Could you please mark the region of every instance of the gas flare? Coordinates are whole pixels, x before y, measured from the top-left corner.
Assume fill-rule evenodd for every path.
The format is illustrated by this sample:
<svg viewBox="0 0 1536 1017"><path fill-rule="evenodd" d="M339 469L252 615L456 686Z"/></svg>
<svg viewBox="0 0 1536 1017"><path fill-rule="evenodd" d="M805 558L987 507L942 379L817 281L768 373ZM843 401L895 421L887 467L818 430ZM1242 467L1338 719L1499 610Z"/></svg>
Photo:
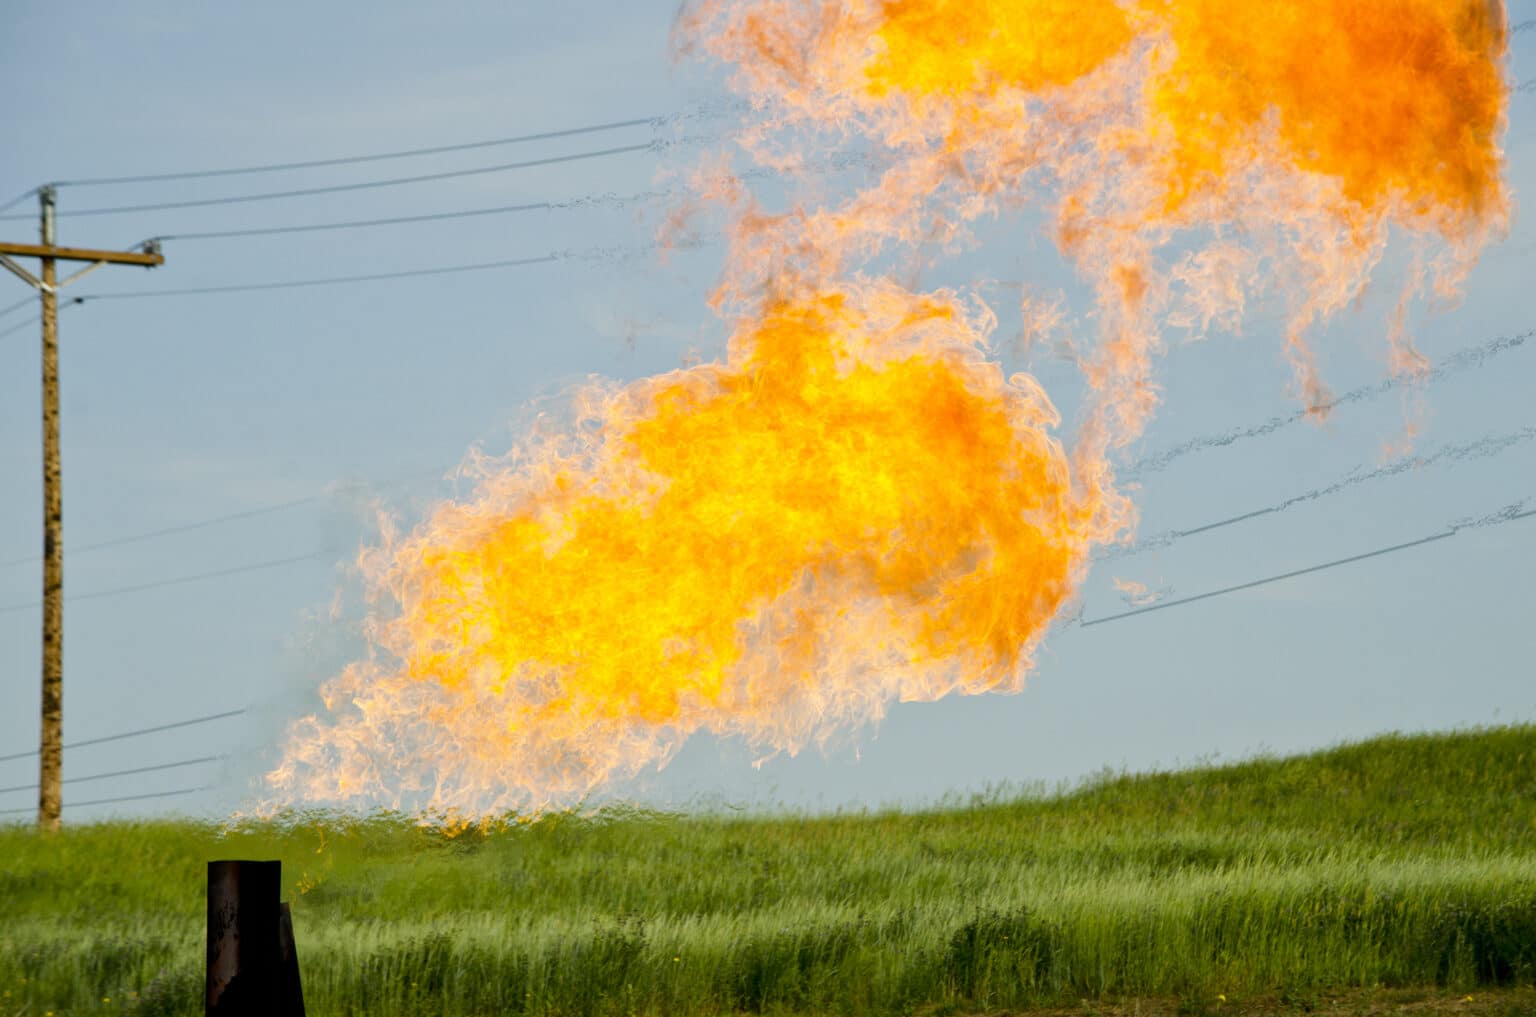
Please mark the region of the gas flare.
<svg viewBox="0 0 1536 1017"><path fill-rule="evenodd" d="M845 197L766 210L724 157L697 176L699 197L729 207L735 226L714 306L734 324L723 361L574 395L569 426L541 430L505 459L472 461L479 487L359 559L377 607L366 632L374 652L322 687L329 715L297 722L268 784L281 801L385 801L471 816L557 806L667 759L696 731L740 737L767 753L797 751L879 718L892 701L1019 688L1040 640L1080 582L1093 549L1129 534L1135 509L1113 483L1116 451L1139 437L1159 401L1152 360L1169 328L1238 330L1267 283L1287 301L1286 345L1309 408L1327 404L1305 335L1314 324L1358 299L1394 233L1417 257L1401 307L1430 283L1449 293L1510 216L1500 143L1507 101L1505 12L1495 0L703 0L678 19L678 41L727 63L759 114L738 140L760 169L792 172L829 147L881 168L877 181ZM1092 288L1099 339L1078 361L1091 399L1066 446L1051 401L1027 374L1008 377L990 355L991 310L957 292L914 293L875 268L921 243L944 251L966 242L970 224L1032 201L1049 208L1054 240ZM1419 364L1399 315L1389 331L1399 372Z"/></svg>
<svg viewBox="0 0 1536 1017"><path fill-rule="evenodd" d="M363 559L371 581L402 609L374 633L391 664L357 664L326 690L332 704L354 707L336 727L310 722L297 736L281 778L310 799L389 793L426 761L436 773L432 803L461 811L539 807L662 760L695 730L738 735L769 750L791 750L879 716L889 702L1016 686L1043 631L1072 590L1092 534L1092 512L1075 501L1063 450L1048 434L1056 411L1029 378L1008 378L984 355L988 319L943 294L920 297L879 285L771 304L731 345L727 361L648 379L615 391L592 392L574 435L557 436L487 473L475 500L441 506L419 531Z"/></svg>

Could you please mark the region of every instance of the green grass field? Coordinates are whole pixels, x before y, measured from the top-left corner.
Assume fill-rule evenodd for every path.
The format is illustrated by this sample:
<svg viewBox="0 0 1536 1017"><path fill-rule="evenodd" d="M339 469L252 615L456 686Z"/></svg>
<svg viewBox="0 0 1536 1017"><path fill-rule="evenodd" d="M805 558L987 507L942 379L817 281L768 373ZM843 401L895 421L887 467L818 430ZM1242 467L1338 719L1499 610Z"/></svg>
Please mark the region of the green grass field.
<svg viewBox="0 0 1536 1017"><path fill-rule="evenodd" d="M1400 1012L1435 1012L1494 999L1504 1014L1536 1010L1536 726L1422 737L1389 737L1303 757L1098 781L1068 794L988 802L917 813L749 817L617 813L548 816L530 824L451 838L397 819L322 820L233 831L183 822L78 826L50 839L18 825L0 831L0 1015L201 1014L205 861L218 857L281 858L311 1015L352 1014L964 1014L1043 1007L1074 1013Z"/></svg>

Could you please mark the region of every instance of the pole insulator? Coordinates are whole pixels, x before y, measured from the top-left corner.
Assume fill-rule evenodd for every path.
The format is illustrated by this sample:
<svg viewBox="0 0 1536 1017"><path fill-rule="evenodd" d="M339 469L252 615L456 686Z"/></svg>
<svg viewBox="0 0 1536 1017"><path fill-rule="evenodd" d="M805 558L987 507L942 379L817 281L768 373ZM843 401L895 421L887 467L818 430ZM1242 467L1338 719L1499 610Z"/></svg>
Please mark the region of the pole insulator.
<svg viewBox="0 0 1536 1017"><path fill-rule="evenodd" d="M41 211L41 243L46 246L56 245L56 190L52 185L40 187L38 193Z"/></svg>

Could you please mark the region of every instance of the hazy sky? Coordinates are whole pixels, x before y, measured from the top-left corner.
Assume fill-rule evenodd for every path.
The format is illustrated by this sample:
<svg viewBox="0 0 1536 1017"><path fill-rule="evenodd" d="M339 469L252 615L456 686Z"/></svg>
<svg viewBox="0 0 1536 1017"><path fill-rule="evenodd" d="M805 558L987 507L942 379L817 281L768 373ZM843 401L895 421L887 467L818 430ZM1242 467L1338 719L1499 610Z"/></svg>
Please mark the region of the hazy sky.
<svg viewBox="0 0 1536 1017"><path fill-rule="evenodd" d="M65 778L231 752L231 761L65 786L66 818L232 807L284 723L359 644L325 617L379 495L409 514L452 489L440 480L472 445L503 451L537 400L591 374L627 380L720 354L724 331L703 304L722 252L709 246L668 256L572 257L546 264L315 288L90 301L61 314L67 575L66 670L66 743L246 706L245 717L65 753ZM642 801L817 805L917 803L1002 782L1057 782L1098 770L1310 748L1386 730L1420 730L1536 717L1533 519L1463 534L1411 551L1099 626L1057 625L1024 692L904 706L835 750L754 766L746 748L696 738L671 767L632 790ZM694 111L725 98L711 74L671 65L666 44L675 6L579 0L558 4L454 3L75 4L12 0L0 8L0 78L7 94L0 202L43 181L159 173L385 152ZM61 243L124 247L151 236L436 213L651 190L707 149L723 122L708 118L425 158L286 173L61 189ZM1086 620L1128 609L1111 580L1121 576L1182 598L1436 533L1453 521L1536 496L1536 339L1424 388L1416 449L1427 457L1483 438L1512 439L1502 452L1440 461L1097 567L1083 595ZM164 269L103 268L70 294L122 294L411 270L575 252L644 248L655 216L603 204L358 230L166 242ZM1405 400L1392 394L1343 407L1324 427L1304 424L1190 455L1142 478L1143 534L1185 529L1282 502L1381 466L1404 436ZM30 306L1 316L0 393L0 756L34 749L37 737L41 496L37 331ZM1159 368L1166 405L1133 456L1152 455L1195 437L1254 426L1296 408L1272 319L1257 318L1244 335L1174 346ZM1434 360L1536 327L1529 294L1536 239L1519 213L1508 241L1488 252L1459 306L1416 315L1420 347ZM1007 339L1016 283L1062 289L1080 313L1090 306L1035 221L1003 221L984 231L984 245L925 282L989 278ZM677 138L696 144L404 186L275 201L74 218L72 212L435 173ZM1384 324L1395 285L1389 263L1379 292L1317 340L1328 382L1341 392L1385 378ZM1536 186L1536 93L1515 94L1506 146L1516 199ZM213 792L105 807L69 803L210 784ZM1515 34L1511 77L1536 78L1536 30ZM290 503L290 507L147 540L119 539ZM1063 364L1022 360L1056 396L1072 379ZM0 787L34 782L36 757L0 763ZM0 810L35 808L35 791L0 793ZM0 222L0 236L32 242L31 220ZM7 275L0 309L28 295ZM1536 9L1516 0L1513 22Z"/></svg>

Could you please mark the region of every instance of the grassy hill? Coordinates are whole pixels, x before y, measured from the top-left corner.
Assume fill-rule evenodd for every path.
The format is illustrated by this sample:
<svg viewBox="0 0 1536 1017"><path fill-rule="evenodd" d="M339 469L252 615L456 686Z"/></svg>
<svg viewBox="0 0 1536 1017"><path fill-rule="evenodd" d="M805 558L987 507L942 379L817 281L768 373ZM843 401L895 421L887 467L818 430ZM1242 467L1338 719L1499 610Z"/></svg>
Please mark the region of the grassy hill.
<svg viewBox="0 0 1536 1017"><path fill-rule="evenodd" d="M554 816L454 838L389 817L356 822L326 816L232 831L186 822L84 825L46 839L19 825L0 830L0 1015L85 1013L200 1014L205 861L218 857L282 858L311 1014L708 1014L727 1013L944 1014L1045 1007L1133 1013L1139 999L1186 1014L1349 1008L1364 1014L1490 997L1507 1013L1536 1011L1536 727L1522 726L1436 736L1387 737L1302 757L1100 780L1068 794L914 813L749 817L610 813Z"/></svg>

